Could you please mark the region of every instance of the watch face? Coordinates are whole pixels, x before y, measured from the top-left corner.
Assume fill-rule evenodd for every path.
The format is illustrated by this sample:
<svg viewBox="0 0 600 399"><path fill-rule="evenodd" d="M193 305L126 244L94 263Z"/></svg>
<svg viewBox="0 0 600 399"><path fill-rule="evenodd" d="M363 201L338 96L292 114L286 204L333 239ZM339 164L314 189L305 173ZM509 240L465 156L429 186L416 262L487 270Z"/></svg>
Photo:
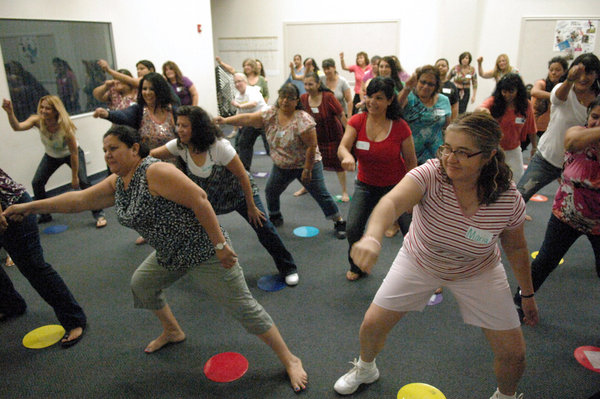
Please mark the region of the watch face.
<svg viewBox="0 0 600 399"><path fill-rule="evenodd" d="M224 248L225 244L226 243L219 243L214 247L218 250L222 250Z"/></svg>

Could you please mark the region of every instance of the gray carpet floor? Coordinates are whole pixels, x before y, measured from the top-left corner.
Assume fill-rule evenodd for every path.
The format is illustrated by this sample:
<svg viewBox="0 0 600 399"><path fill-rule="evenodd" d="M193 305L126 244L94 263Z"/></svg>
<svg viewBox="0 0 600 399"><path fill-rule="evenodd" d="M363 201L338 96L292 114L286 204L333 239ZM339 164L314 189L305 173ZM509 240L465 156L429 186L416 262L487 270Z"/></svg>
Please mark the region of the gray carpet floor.
<svg viewBox="0 0 600 399"><path fill-rule="evenodd" d="M118 225L112 209L108 209L109 226L97 231L88 212L76 215L56 215L53 224L66 224L70 228L60 235L41 234L46 258L61 274L88 315L89 327L82 342L67 350L54 346L39 350L25 349L20 342L27 332L42 325L57 323L52 311L14 267L7 270L18 290L29 303L25 315L0 324L0 398L9 398L267 398L296 398L276 357L260 340L250 335L198 290L194 276L186 276L166 292L171 307L188 336L186 341L147 356L142 349L160 333L160 325L150 312L134 309L128 283L133 270L150 253L151 247L133 245L138 233ZM307 195L297 198L291 195L300 185L294 182L282 196L282 209L286 223L278 230L299 266L300 285L270 293L257 288L258 279L277 270L251 229L238 214L223 215L219 221L230 233L252 293L272 316L292 351L302 359L309 376L309 388L300 396L308 398L339 398L332 388L335 380L349 369L349 361L358 356L358 330L363 316L402 243L401 235L384 241L382 254L371 276L352 283L345 280L347 242L334 238L332 222L325 220L315 201ZM600 390L600 374L584 368L574 359L573 350L584 345L600 346L600 291L590 244L582 237L566 255L565 262L551 276L536 296L542 317L538 327L523 327L528 347L527 368L518 390L528 399L588 398ZM463 323L452 294L445 292L443 302L403 319L390 334L387 344L377 361L382 376L374 385L359 388L355 398L395 398L400 387L413 382L429 383L441 390L448 399L488 399L497 386L492 372L492 354L480 330ZM249 360L249 371L240 379L231 383L212 383L203 373L203 364L213 355L228 351L240 352ZM540 248L557 184L553 184L540 192L550 199L546 203L529 202L528 213L535 219L525 225L530 252ZM293 228L305 225L318 227L321 233L312 239L294 236ZM269 171L271 162L267 156L254 156L253 172ZM332 194L341 194L335 174L326 171L327 186ZM340 203L341 212L345 215L349 205ZM256 178L262 191L266 179ZM511 286L515 287L512 272L508 269ZM347 175L351 193L353 175Z"/></svg>

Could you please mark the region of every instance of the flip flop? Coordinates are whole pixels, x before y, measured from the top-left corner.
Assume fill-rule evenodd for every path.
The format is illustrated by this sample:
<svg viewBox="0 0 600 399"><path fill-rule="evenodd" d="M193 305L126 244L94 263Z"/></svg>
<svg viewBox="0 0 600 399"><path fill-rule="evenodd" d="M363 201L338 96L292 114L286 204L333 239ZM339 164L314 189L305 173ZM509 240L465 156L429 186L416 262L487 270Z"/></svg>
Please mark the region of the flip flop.
<svg viewBox="0 0 600 399"><path fill-rule="evenodd" d="M85 332L85 328L82 328L82 333L76 338L69 341L61 341L64 339L68 339L69 337L69 331L65 333L63 337L60 342L61 347L66 349L71 347L77 344L82 338Z"/></svg>
<svg viewBox="0 0 600 399"><path fill-rule="evenodd" d="M106 226L107 225L107 221L105 217L99 217L96 221L96 227L98 228L102 228Z"/></svg>

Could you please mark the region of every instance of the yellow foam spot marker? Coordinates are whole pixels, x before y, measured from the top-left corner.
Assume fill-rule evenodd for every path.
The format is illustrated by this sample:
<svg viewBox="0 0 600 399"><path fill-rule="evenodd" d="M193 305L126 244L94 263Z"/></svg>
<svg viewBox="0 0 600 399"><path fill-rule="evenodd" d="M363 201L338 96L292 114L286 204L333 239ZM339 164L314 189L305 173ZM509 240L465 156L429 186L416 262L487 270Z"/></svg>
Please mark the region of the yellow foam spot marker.
<svg viewBox="0 0 600 399"><path fill-rule="evenodd" d="M441 391L434 387L428 384L422 383L412 383L406 385L399 390L397 395L397 399L446 399L445 395Z"/></svg>
<svg viewBox="0 0 600 399"><path fill-rule="evenodd" d="M48 347L57 343L64 335L66 331L61 325L47 325L35 329L25 335L22 341L23 345L27 348L34 349L40 349Z"/></svg>
<svg viewBox="0 0 600 399"><path fill-rule="evenodd" d="M539 252L540 251L535 251L531 253L532 260L533 258L534 260L537 256ZM559 265L564 263L564 258L562 258L559 263Z"/></svg>

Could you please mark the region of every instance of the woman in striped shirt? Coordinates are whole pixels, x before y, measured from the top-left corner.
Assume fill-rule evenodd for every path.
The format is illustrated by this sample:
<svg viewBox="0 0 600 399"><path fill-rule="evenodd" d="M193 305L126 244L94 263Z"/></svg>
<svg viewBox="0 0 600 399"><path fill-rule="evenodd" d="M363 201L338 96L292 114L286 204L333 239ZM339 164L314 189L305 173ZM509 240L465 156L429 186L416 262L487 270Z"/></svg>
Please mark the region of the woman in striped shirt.
<svg viewBox="0 0 600 399"><path fill-rule="evenodd" d="M453 291L465 323L481 327L495 354L494 366L499 388L491 398L514 398L518 382L524 370L525 344L498 247L500 241L522 290L524 318L526 324L535 325L538 319L537 308L534 300L527 246L524 237L525 204L511 180L511 173L504 161L504 154L499 146L502 133L497 122L488 115L477 113L460 117L447 128L443 144L438 151L438 157L410 171L398 185L382 198L371 215L365 235L352 248L351 257L364 273L369 273L380 253L382 236L389 223L403 213L413 209L413 220L404 244L367 312L360 330L360 359L354 363L355 367L337 381L334 388L340 394L352 394L361 384L375 382L380 377L374 359L384 345L386 337L396 323L409 311L422 311L434 291L441 286Z"/></svg>

